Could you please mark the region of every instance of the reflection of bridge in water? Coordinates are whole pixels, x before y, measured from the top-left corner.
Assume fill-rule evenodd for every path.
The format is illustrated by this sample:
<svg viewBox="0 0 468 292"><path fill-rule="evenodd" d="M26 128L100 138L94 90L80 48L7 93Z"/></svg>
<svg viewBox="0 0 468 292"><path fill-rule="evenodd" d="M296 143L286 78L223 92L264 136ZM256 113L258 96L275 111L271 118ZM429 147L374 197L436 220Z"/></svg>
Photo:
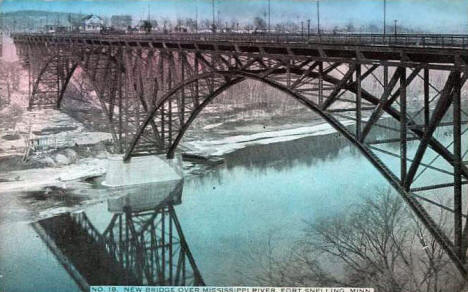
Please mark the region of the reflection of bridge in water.
<svg viewBox="0 0 468 292"><path fill-rule="evenodd" d="M64 214L33 223L34 228L60 263L80 287L85 291L89 291L89 286L96 285L153 285L162 286L205 285L186 241L179 221L173 206L180 203L182 191L182 181L167 183L158 189L154 185L154 193L131 195L115 199L108 199L108 210L114 214L107 227L102 233L95 227L85 212ZM161 192L170 191L165 198L161 196Z"/></svg>

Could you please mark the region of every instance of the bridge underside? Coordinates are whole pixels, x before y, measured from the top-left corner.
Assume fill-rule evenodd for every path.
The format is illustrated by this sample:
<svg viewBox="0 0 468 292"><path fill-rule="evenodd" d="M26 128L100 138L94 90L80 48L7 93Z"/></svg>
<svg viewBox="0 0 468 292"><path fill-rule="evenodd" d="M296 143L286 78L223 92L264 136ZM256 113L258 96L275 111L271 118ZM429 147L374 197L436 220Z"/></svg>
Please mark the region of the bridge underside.
<svg viewBox="0 0 468 292"><path fill-rule="evenodd" d="M255 80L272 86L315 112L360 150L402 197L443 248L462 274L467 275L465 267L468 244L468 226L462 210L462 186L468 181L468 169L464 162L468 149L462 138L467 129L466 99L461 98L467 78L465 62L467 53L456 50L380 48L338 47L327 46L301 49L296 46L276 48L253 43L248 51L240 44L231 50L224 44L191 46L187 44L140 45L124 42L112 46L107 42L74 43L34 40L18 37L15 40L19 54L29 67L31 84L30 108L54 106L59 108L66 88L76 70L81 70L93 86L108 120L116 148L128 160L135 156L165 153L172 157L185 132L203 109L222 92L246 80ZM437 224L438 219L426 210L429 205L453 214L452 233ZM446 193L450 200L436 201L433 195L439 192ZM435 174L445 177L443 181L432 179Z"/></svg>

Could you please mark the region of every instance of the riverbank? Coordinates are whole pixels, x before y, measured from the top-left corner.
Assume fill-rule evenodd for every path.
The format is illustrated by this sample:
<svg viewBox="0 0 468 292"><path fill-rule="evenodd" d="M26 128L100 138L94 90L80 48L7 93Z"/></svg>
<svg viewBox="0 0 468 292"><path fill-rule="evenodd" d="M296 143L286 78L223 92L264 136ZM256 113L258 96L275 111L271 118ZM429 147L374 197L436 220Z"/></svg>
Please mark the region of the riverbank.
<svg viewBox="0 0 468 292"><path fill-rule="evenodd" d="M83 180L93 177L103 176L106 171L107 158L109 153L103 150L94 157L77 158L70 160L61 153L72 151L68 150L37 154L33 161L47 161L37 167L31 167L31 164L24 162L30 166L25 169L16 166L8 170L3 164L4 171L0 176L0 192L23 191L35 190L49 186L62 186L64 182L75 180ZM211 139L208 136L205 140L193 141L189 141L184 144L184 148L186 152L198 154L207 157L222 156L253 145L264 145L295 140L310 136L325 135L335 132L331 126L321 123L317 123L313 126L304 126L304 124L289 125L286 130L280 127L264 132L254 132L250 134L236 135L223 138ZM187 176L195 172L194 163L186 161L185 166ZM66 162L66 164L55 162L58 156L59 161ZM80 131L78 136L84 135ZM23 162L17 161L18 165ZM297 128L290 128L293 126L297 126ZM71 138L74 136L69 133Z"/></svg>
<svg viewBox="0 0 468 292"><path fill-rule="evenodd" d="M65 102L63 110L46 109L29 111L25 110L25 98L17 98L18 102L0 111L0 131L7 134L0 136L0 192L25 191L50 186L61 186L64 181L79 180L105 175L106 161L112 146L112 137L101 128L97 131L93 129L93 124L102 124L101 117L78 114L91 112L96 106L89 103L80 103L71 98ZM184 138L179 148L179 153L183 152L208 157L220 157L251 145L263 145L294 140L309 136L330 134L335 131L309 110L299 106L274 111L251 108L251 104L241 104L234 106L209 105L194 123ZM187 175L198 174L202 171L213 166L190 162L185 162L184 168ZM16 95L24 97L24 92ZM77 109L71 113L70 107Z"/></svg>

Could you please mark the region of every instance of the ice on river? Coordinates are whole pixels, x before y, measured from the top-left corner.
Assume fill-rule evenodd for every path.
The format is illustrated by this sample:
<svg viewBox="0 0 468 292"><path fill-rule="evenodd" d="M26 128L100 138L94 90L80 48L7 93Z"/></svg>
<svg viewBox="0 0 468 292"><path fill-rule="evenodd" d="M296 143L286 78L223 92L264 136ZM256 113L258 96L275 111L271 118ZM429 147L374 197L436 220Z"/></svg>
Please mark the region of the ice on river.
<svg viewBox="0 0 468 292"><path fill-rule="evenodd" d="M9 172L1 176L2 180L5 181L0 183L0 193L6 192L39 190L48 186L56 186L66 188L67 182L74 180L86 178L92 176L98 176L103 175L106 171L107 159L88 158L77 161L78 163L66 166L60 167L22 170Z"/></svg>
<svg viewBox="0 0 468 292"><path fill-rule="evenodd" d="M255 144L269 144L294 140L309 136L326 135L337 131L332 126L326 123L322 123L314 126L307 126L290 129L271 131L264 132L246 135L238 135L216 140L190 141L185 143L185 146L191 149L192 152L210 156L219 156ZM341 123L346 126L351 125L355 122L351 121L342 121Z"/></svg>

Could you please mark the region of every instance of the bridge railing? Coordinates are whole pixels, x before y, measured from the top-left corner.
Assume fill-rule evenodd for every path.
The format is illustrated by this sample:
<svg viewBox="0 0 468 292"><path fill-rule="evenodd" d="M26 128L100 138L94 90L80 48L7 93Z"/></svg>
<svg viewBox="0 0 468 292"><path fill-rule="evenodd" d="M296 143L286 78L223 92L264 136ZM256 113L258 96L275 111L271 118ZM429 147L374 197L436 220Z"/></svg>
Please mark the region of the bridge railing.
<svg viewBox="0 0 468 292"><path fill-rule="evenodd" d="M464 48L468 47L468 35L426 34L342 34L310 34L268 33L263 34L243 33L160 33L143 34L141 33L127 34L111 34L89 33L38 33L34 34L17 34L12 37L22 39L31 36L50 38L65 39L111 40L132 41L180 41L185 42L189 41L204 42L229 42L252 43L277 43L320 44L353 45L396 46L411 47Z"/></svg>

